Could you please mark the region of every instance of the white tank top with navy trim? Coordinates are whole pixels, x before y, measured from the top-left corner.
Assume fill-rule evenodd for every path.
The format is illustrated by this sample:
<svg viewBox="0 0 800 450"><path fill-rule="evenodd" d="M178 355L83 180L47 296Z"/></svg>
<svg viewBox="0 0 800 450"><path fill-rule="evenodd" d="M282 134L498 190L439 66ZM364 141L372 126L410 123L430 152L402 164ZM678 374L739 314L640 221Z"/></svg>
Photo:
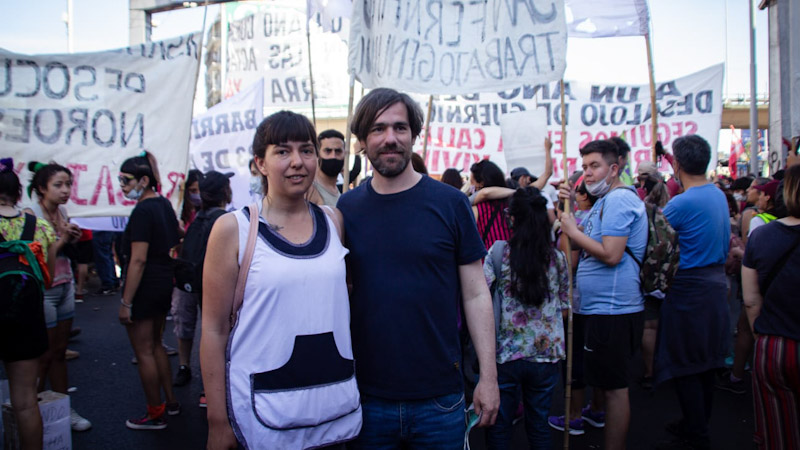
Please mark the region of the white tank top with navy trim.
<svg viewBox="0 0 800 450"><path fill-rule="evenodd" d="M231 332L226 353L227 365L228 415L237 438L246 449L305 449L347 441L357 436L362 424L360 401L355 375L349 324L350 316L344 257L348 252L340 241L333 222L317 205L309 205L314 225L311 237L305 244L293 244L268 227L259 215L259 233L249 271L237 324ZM235 212L239 230L239 265L244 254L249 230L249 219L242 209Z"/></svg>

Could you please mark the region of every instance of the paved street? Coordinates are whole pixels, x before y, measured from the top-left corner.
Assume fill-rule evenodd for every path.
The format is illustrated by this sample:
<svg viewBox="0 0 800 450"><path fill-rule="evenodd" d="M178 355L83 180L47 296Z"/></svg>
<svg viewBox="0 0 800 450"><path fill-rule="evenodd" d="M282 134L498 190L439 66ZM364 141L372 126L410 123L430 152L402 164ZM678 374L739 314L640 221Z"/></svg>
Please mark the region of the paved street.
<svg viewBox="0 0 800 450"><path fill-rule="evenodd" d="M81 357L69 363L70 385L78 389L72 396L73 405L80 413L93 422L93 428L86 432L72 434L74 449L204 449L207 433L205 411L197 407L197 399L201 389L200 374L196 349L192 367L193 380L190 385L174 389L184 408L179 416L170 417L168 429L157 431L135 431L127 429L124 423L127 418L136 417L144 413L144 400L135 365L131 364L132 352L124 330L116 318L119 299L119 294L106 297L87 296L85 302L77 305L76 325L82 327L82 332L68 347L81 353ZM668 438L663 425L679 417L679 408L672 386L666 385L651 394L636 386L631 389L632 414L629 449L650 449L658 441ZM717 390L714 399L714 408L711 423L712 442L715 449L750 449L753 426L752 401L749 391L746 395L736 395ZM602 447L602 431L589 428L584 436L572 436L570 446L574 449L598 449ZM513 448L521 449L527 446L522 423L516 425ZM476 430L471 435L472 449L479 450L484 448L482 431ZM166 341L171 346L178 347L172 331L172 322L167 322ZM553 448L562 448L561 433L553 431ZM562 395L559 391L552 410L560 409L563 404ZM170 358L175 372L179 363L176 356Z"/></svg>

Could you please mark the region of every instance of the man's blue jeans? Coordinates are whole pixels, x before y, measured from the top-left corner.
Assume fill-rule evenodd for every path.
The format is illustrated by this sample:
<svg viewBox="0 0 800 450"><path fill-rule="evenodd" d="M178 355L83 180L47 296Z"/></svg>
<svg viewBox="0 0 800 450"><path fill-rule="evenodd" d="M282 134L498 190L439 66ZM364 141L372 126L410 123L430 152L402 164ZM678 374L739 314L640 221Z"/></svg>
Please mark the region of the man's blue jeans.
<svg viewBox="0 0 800 450"><path fill-rule="evenodd" d="M538 363L525 361L520 359L497 365L498 379L501 401L499 411L495 425L488 429L486 433L487 447L492 450L509 449L511 443L513 419L519 403L519 393L521 388L524 407L525 428L530 449L551 449L551 430L547 422L548 416L555 387L558 381L559 371L557 363Z"/></svg>
<svg viewBox="0 0 800 450"><path fill-rule="evenodd" d="M348 445L348 449L371 449L371 450L404 448L438 450L462 450L464 445L465 426L465 406L463 393L456 393L423 400L401 401L383 399L362 394L363 426L357 439Z"/></svg>
<svg viewBox="0 0 800 450"><path fill-rule="evenodd" d="M119 284L116 275L112 249L116 232L109 231L94 231L92 239L95 263L97 274L101 281L102 288L107 289L111 289L116 288Z"/></svg>

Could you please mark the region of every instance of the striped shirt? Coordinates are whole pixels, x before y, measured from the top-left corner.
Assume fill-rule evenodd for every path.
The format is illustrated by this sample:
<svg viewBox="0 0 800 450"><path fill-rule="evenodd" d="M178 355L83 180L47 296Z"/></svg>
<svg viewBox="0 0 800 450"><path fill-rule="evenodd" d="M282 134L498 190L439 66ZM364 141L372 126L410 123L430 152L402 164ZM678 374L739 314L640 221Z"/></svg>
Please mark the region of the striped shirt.
<svg viewBox="0 0 800 450"><path fill-rule="evenodd" d="M506 220L504 211L508 205L506 200L491 200L475 205L478 211L477 224L478 230L487 249L489 249L496 240L509 240L511 236L511 231Z"/></svg>

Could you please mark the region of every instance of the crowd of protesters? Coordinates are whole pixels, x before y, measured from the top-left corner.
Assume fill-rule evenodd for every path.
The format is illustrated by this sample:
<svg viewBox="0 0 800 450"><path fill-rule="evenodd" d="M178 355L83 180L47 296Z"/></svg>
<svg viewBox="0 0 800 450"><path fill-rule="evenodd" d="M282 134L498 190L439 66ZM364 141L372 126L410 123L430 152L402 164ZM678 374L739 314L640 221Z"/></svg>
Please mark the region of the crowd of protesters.
<svg viewBox="0 0 800 450"><path fill-rule="evenodd" d="M512 423L523 417L530 448L550 448L551 427L578 436L589 426L604 429L604 449L625 449L630 419L631 360L641 351L644 367L640 385L649 390L671 379L683 416L665 426L673 438L658 448L712 448L709 426L715 389L744 394L746 367L752 368L756 446L767 449L800 448L800 307L796 304L796 271L800 267L800 158L792 152L785 169L768 178L707 177L712 147L698 135L674 139L669 153L659 146L659 164L640 162L633 187L622 182L631 148L620 138L588 142L580 150L582 169L556 188L549 183L553 168L547 139L545 172L536 177L523 167L512 169L509 178L489 159L473 164L466 183L457 169L447 169L438 182L411 149L423 126L422 110L408 95L389 89L374 89L358 103L350 128L374 173L357 184L358 167L344 180L345 136L333 129L318 134L307 117L285 110L269 116L256 129L250 166L250 206L227 212L232 196L228 174L188 172L179 216L161 192L158 163L149 151L125 160L119 169L119 188L135 205L122 235L81 230L65 213L73 179L70 170L56 163L30 163L32 178L26 193L10 159L0 159L0 241L37 241L42 273L40 295L31 301L17 295L0 303L0 351L11 386L11 399L23 448L41 448L42 422L36 407L36 391L67 392L67 355L76 303L83 297L91 259L102 283L98 295L120 291L119 320L129 336L144 394L145 413L125 423L132 430L166 429L168 416L182 413L173 389L191 382L191 355L197 327L201 326L200 360L209 428L208 448L301 448L339 446L350 448L462 448L467 430L465 411L476 416L490 449L510 448ZM652 241L650 211L657 211L677 234L680 260L667 291L646 292L640 275ZM548 415L560 378L573 387L570 418ZM180 362L174 379L162 337L168 314L173 316ZM568 320L574 328L573 372L563 378ZM71 410L71 426L76 432L91 428L90 421ZM355 187L341 194L344 182Z"/></svg>

